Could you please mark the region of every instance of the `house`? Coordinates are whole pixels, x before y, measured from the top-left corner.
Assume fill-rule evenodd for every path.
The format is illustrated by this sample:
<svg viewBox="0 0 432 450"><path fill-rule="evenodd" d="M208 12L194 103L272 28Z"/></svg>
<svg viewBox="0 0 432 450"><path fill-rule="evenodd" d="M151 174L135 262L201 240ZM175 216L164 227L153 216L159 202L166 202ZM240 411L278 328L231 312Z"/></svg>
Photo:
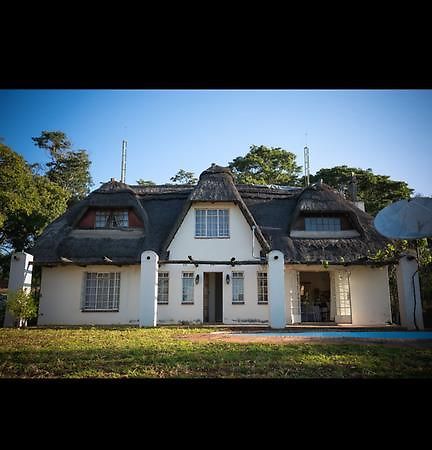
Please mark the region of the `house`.
<svg viewBox="0 0 432 450"><path fill-rule="evenodd" d="M373 228L372 217L325 184L319 183L303 188L236 184L229 169L214 164L201 174L197 185L131 186L111 179L48 226L32 250L34 264L42 266L38 325L133 324L144 326L180 323L267 324L274 328L282 328L289 324L317 322L359 325L384 325L392 322L387 261L379 264L369 257L389 242Z"/></svg>

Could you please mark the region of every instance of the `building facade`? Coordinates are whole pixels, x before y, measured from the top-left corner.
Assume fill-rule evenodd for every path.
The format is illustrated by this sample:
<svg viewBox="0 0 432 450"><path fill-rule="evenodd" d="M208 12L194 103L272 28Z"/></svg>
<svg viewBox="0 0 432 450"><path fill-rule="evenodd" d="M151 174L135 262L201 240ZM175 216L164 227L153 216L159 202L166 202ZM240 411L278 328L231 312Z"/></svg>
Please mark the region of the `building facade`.
<svg viewBox="0 0 432 450"><path fill-rule="evenodd" d="M197 185L130 186L112 179L49 225L32 250L35 264L42 266L41 290L38 325L120 324L148 326L182 323L264 324L276 328L302 323L324 323L363 325L386 325L392 321L387 265L373 260L373 255L389 242L375 230L370 216L326 185L319 183L303 188L235 184L233 176L228 168L213 165L202 173Z"/></svg>

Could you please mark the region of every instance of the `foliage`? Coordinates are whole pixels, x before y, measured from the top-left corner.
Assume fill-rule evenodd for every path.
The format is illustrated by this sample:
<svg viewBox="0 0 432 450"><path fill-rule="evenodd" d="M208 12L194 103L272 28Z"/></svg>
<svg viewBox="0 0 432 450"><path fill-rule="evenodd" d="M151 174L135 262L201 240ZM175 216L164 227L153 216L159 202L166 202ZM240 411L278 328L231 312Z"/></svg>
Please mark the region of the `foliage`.
<svg viewBox="0 0 432 450"><path fill-rule="evenodd" d="M138 179L137 182L138 185L143 186L155 186L156 184L156 183L150 180Z"/></svg>
<svg viewBox="0 0 432 450"><path fill-rule="evenodd" d="M432 374L432 348L417 348L411 345L403 347L402 343L386 344L371 342L367 345L336 339L331 343L309 340L305 343L285 338L284 343L236 342L230 339L224 341L219 328L216 340L209 333L215 329L205 328L162 327L158 328L106 327L84 327L80 328L51 329L47 328L29 328L25 334L15 329L0 329L0 377L17 378L188 378L328 378L430 378Z"/></svg>
<svg viewBox="0 0 432 450"><path fill-rule="evenodd" d="M0 202L0 249L13 249L20 251L31 246L35 238L41 234L45 226L65 211L69 195L63 188L52 182L46 177L35 174L23 158L7 146L0 144Z"/></svg>
<svg viewBox="0 0 432 450"><path fill-rule="evenodd" d="M46 177L50 180L70 193L69 206L86 197L90 191L92 180L90 173L90 161L87 151L82 149L75 151L71 150L72 145L66 134L60 131L42 131L41 136L31 138L37 147L47 150L52 160L46 164L47 168Z"/></svg>
<svg viewBox="0 0 432 450"><path fill-rule="evenodd" d="M374 174L370 168L364 169L349 167L344 165L331 168L323 168L310 177L311 184L320 180L347 195L349 185L353 172L356 177L358 185L358 199L365 202L365 208L368 213L375 216L381 209L393 202L403 199L409 199L413 192L406 182L390 180L390 176Z"/></svg>
<svg viewBox="0 0 432 450"><path fill-rule="evenodd" d="M189 172L182 169L180 169L174 176L169 179L175 184L194 184L198 181L193 172Z"/></svg>
<svg viewBox="0 0 432 450"><path fill-rule="evenodd" d="M27 320L37 317L37 304L33 296L29 293L23 290L19 290L15 291L8 291L8 299L6 305L7 311L13 314L18 321L18 327L27 326Z"/></svg>
<svg viewBox="0 0 432 450"><path fill-rule="evenodd" d="M254 184L296 185L299 183L298 175L301 171L301 166L296 165L296 155L279 147L269 147L262 145L258 146L252 145L249 152L244 156L237 157L228 164L235 176L237 183Z"/></svg>

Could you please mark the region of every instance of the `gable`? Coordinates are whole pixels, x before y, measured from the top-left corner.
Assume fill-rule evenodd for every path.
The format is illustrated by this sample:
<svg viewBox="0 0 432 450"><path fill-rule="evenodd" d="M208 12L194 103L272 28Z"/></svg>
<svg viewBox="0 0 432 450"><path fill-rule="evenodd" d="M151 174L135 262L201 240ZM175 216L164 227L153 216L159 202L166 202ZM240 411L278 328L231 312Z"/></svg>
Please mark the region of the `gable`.
<svg viewBox="0 0 432 450"><path fill-rule="evenodd" d="M231 202L192 202L181 224L178 228L171 242L168 247L169 255L171 260L187 260L190 255L194 259L209 260L228 260L234 257L238 260L247 260L252 259L252 230L238 205ZM204 237L196 237L196 210L229 210L229 236L212 238ZM256 238L255 241L255 256L259 254L262 248Z"/></svg>

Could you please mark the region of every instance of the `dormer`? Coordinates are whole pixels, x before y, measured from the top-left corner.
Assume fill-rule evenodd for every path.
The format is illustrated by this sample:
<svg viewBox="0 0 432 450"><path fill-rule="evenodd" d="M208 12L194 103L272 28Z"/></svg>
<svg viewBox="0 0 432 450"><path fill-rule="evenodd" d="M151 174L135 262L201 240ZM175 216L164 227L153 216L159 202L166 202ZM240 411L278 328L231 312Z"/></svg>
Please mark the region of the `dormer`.
<svg viewBox="0 0 432 450"><path fill-rule="evenodd" d="M321 183L317 183L304 189L302 193L299 197L296 209L290 229L290 237L295 238L320 239L333 239L356 238L361 236L362 229L356 216L354 207L338 193L333 191L330 187Z"/></svg>
<svg viewBox="0 0 432 450"><path fill-rule="evenodd" d="M119 182L112 178L109 182L105 183L98 189L90 194L86 201L86 207L75 223L74 228L84 230L119 230L144 229L145 217L145 213L139 202L137 201L135 193L131 187L124 183Z"/></svg>

